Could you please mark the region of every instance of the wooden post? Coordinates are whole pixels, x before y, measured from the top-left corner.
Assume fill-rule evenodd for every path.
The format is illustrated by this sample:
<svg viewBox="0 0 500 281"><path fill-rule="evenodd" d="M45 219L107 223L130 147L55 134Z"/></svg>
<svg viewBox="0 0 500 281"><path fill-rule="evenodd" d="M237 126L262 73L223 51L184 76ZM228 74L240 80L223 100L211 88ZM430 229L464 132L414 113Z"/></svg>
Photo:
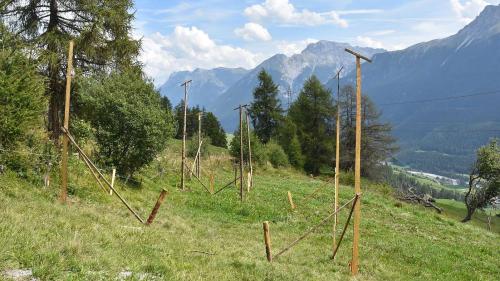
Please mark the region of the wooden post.
<svg viewBox="0 0 500 281"><path fill-rule="evenodd" d="M361 171L361 107L361 58L371 63L371 60L349 49L344 50L352 54L356 57L356 129L355 154L355 194L361 194L361 179L360 177ZM359 198L359 202L355 205L354 212L353 241L353 248L351 266L351 275L357 275L359 266L359 232L361 216L361 198Z"/></svg>
<svg viewBox="0 0 500 281"><path fill-rule="evenodd" d="M334 204L334 211L338 211L339 191L339 183L340 161L340 121L341 123L340 116L341 118L340 109L340 73L344 67L342 66L337 73L337 88L338 92L337 105L337 109L336 132L336 150L335 181ZM337 212L334 216L333 229L333 249L335 252L336 244L336 231L338 220L338 215Z"/></svg>
<svg viewBox="0 0 500 281"><path fill-rule="evenodd" d="M188 80L181 84L181 86L184 86L184 104L183 125L183 133L182 148L181 179L181 189L185 191L185 168L186 148L186 128L187 102L187 90L188 84L193 80Z"/></svg>
<svg viewBox="0 0 500 281"><path fill-rule="evenodd" d="M163 202L167 192L165 189L163 189L160 194L159 198L158 198L156 203L150 215L147 220L146 225L150 225L153 221L155 218L159 208Z"/></svg>
<svg viewBox="0 0 500 281"><path fill-rule="evenodd" d="M271 242L269 230L269 222L267 221L266 220L263 224L264 235L264 239L266 252L267 261L272 262L271 246Z"/></svg>
<svg viewBox="0 0 500 281"><path fill-rule="evenodd" d="M292 196L290 191L288 191L288 200L290 204L292 210L294 210L296 207L294 203L293 202Z"/></svg>
<svg viewBox="0 0 500 281"><path fill-rule="evenodd" d="M202 114L200 111L198 114L198 150L199 152L196 161L197 165L196 166L196 173L198 177L199 178L200 178L201 168L201 128L201 118Z"/></svg>
<svg viewBox="0 0 500 281"><path fill-rule="evenodd" d="M64 120L64 128L68 131L69 125L70 101L71 84L72 70L73 48L73 40L69 41L69 46L67 62L66 85L65 101ZM63 136L63 147L61 167L61 182L60 201L65 204L67 200L68 176L68 138L65 133Z"/></svg>
<svg viewBox="0 0 500 281"><path fill-rule="evenodd" d="M214 192L214 176L212 173L210 176L210 187L209 185L210 189L210 193L213 194Z"/></svg>
<svg viewBox="0 0 500 281"><path fill-rule="evenodd" d="M114 187L115 178L116 174L116 170L114 167L112 171L111 186ZM109 192L110 195L113 195L113 189L110 189Z"/></svg>
<svg viewBox="0 0 500 281"><path fill-rule="evenodd" d="M240 161L239 165L240 183L240 200L243 201L243 185L244 181L243 168L243 159L244 161L243 154L243 109L244 105L239 105L239 107L238 107L233 110L239 109L239 122L240 142Z"/></svg>
<svg viewBox="0 0 500 281"><path fill-rule="evenodd" d="M252 189L253 187L253 175L252 156L251 144L250 135L250 127L249 123L250 123L248 110L247 112L246 110L247 133L248 141L249 163L249 167L250 171L249 176L249 189Z"/></svg>

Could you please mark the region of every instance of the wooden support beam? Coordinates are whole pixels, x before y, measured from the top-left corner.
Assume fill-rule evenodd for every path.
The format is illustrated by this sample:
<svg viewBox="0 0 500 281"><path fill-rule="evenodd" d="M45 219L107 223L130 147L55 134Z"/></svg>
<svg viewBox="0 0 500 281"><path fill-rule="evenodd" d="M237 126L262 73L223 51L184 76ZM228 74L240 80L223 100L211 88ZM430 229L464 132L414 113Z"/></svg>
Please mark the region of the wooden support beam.
<svg viewBox="0 0 500 281"><path fill-rule="evenodd" d="M146 225L150 225L154 220L158 211L158 210L163 202L168 192L164 189L163 188L152 211L150 215L147 220Z"/></svg>
<svg viewBox="0 0 500 281"><path fill-rule="evenodd" d="M264 238L267 261L272 262L271 243L271 241L269 229L269 222L267 221L266 220L263 224Z"/></svg>
<svg viewBox="0 0 500 281"><path fill-rule="evenodd" d="M362 107L361 104L362 100L361 91L361 59L362 59L371 63L371 60L349 49L345 49L346 52L353 54L356 58L356 122L356 129L355 152L355 194L361 194L361 123L362 125L361 114ZM361 200L356 205L354 210L353 245L351 268L351 275L357 275L359 266L359 232L361 217Z"/></svg>
<svg viewBox="0 0 500 281"><path fill-rule="evenodd" d="M202 143L201 134L201 128L202 112L199 112L198 115L198 150L196 160L196 173L198 178L200 178L201 168L201 147Z"/></svg>
<svg viewBox="0 0 500 281"><path fill-rule="evenodd" d="M64 118L64 128L67 129L69 128L70 101L71 85L72 71L73 49L73 42L72 39L69 43L68 56L67 60L66 83L65 101ZM60 202L66 203L67 199L68 179L68 139L66 135L63 135L63 146L61 166L61 183L60 198Z"/></svg>
<svg viewBox="0 0 500 281"><path fill-rule="evenodd" d="M353 211L358 202L360 195L358 194L357 193L353 202L353 206L352 206L349 214L345 224L341 235L339 239L338 243L335 247L333 252L332 259L334 259L345 234L346 231L353 213Z"/></svg>
<svg viewBox="0 0 500 281"><path fill-rule="evenodd" d="M85 158L86 163L88 163L89 167L89 169L94 170L109 188L113 190L114 193L119 199L136 218L143 224L144 224L144 220L140 217L136 211L132 209L132 208L118 192L114 188L106 179L100 171L93 163L83 150L76 142L72 136L66 128L62 127L62 131L66 134L69 140L77 149L82 157Z"/></svg>

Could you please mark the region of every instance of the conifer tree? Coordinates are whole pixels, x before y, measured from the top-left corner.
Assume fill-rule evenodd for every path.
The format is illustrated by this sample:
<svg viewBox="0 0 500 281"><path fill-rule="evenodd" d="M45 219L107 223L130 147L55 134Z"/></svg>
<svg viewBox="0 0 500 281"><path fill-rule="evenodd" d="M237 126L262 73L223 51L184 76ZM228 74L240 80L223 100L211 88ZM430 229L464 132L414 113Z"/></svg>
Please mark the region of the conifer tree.
<svg viewBox="0 0 500 281"><path fill-rule="evenodd" d="M258 73L259 85L256 89L255 87L253 94L254 100L251 104L249 112L252 119L252 123L256 134L258 137L265 145L272 137L277 136L277 130L283 111L280 103L278 99L278 86L273 81L271 76L263 69Z"/></svg>
<svg viewBox="0 0 500 281"><path fill-rule="evenodd" d="M301 144L303 154L305 158L304 169L308 172L315 174L319 174L321 167L329 165L331 166L334 153L334 123L335 109L330 91L325 89L319 80L314 75L305 82L305 83L297 99L291 106L289 112L289 116L297 127L297 134Z"/></svg>
<svg viewBox="0 0 500 281"><path fill-rule="evenodd" d="M98 71L104 71L108 72L113 69L134 68L139 68L136 58L140 47L140 42L130 38L133 15L131 9L133 5L132 0L114 0L102 1L92 0L84 1L50 0L25 1L20 0L13 0L9 1L0 1L0 15L4 23L28 45L33 51L27 51L37 61L44 76L48 78L46 94L49 98L48 123L48 128L53 139L57 139L60 134L61 121L64 102L64 87L68 42L71 38L75 41L74 58L74 65L77 70L86 73Z"/></svg>

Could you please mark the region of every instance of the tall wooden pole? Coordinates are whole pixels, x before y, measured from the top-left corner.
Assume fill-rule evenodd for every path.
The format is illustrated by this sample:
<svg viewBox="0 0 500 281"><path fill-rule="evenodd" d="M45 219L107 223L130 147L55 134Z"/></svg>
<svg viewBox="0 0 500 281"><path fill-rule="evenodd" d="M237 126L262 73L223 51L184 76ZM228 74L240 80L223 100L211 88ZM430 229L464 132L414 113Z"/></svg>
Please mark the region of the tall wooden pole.
<svg viewBox="0 0 500 281"><path fill-rule="evenodd" d="M186 148L186 127L187 107L187 90L188 84L193 80L189 80L184 82L181 86L184 86L184 106L183 127L183 133L182 148L181 179L181 189L185 191L185 168Z"/></svg>
<svg viewBox="0 0 500 281"><path fill-rule="evenodd" d="M364 56L349 49L345 49L345 51L350 53L356 57L356 128L355 155L355 192L357 195L361 196L361 148L361 77L361 58L371 63L371 60ZM361 217L361 197L360 197L358 204L355 205L354 213L353 240L353 248L351 266L351 275L357 275L359 266L359 243L360 237L359 233Z"/></svg>
<svg viewBox="0 0 500 281"><path fill-rule="evenodd" d="M242 116L243 112L242 110L243 108L240 104L239 109L239 113L240 133L240 200L243 201L243 184L244 180L243 173L243 131Z"/></svg>
<svg viewBox="0 0 500 281"><path fill-rule="evenodd" d="M253 188L253 175L252 156L251 144L250 135L250 127L249 123L250 123L248 110L247 112L246 110L247 133L248 139L248 143L249 161L250 177L249 181L250 183L249 187L252 188Z"/></svg>
<svg viewBox="0 0 500 281"><path fill-rule="evenodd" d="M339 190L339 183L340 161L340 82L340 74L343 68L343 65L337 73L337 88L338 92L337 103L337 109L336 132L336 156L335 177L335 181L334 204L334 211L336 211L334 216L333 231L333 249L335 252L336 244L336 232L338 220L338 212Z"/></svg>
<svg viewBox="0 0 500 281"><path fill-rule="evenodd" d="M198 148L199 152L196 160L197 162L196 171L198 179L199 177L200 179L201 167L201 118L202 114L200 111L198 114Z"/></svg>
<svg viewBox="0 0 500 281"><path fill-rule="evenodd" d="M69 43L69 46L67 62L66 85L65 101L64 120L64 129L69 130L70 97L71 87L72 68L73 50L73 43L72 39ZM64 204L67 200L68 174L67 167L68 169L68 137L65 133L63 136L63 149L61 167L61 182L60 201Z"/></svg>

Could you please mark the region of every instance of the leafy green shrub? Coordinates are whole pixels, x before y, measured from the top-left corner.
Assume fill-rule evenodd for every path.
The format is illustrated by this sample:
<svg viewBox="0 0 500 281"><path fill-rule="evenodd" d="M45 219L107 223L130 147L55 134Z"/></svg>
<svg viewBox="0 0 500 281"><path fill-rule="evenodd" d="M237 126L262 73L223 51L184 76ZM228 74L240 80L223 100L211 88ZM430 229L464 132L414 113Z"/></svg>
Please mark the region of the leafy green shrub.
<svg viewBox="0 0 500 281"><path fill-rule="evenodd" d="M187 142L187 156L191 157L195 157L197 153L198 149L198 135L196 132L191 139ZM211 143L211 138L207 136L203 136L202 139L202 143L200 151L201 155L204 156L208 155L209 150L209 146Z"/></svg>
<svg viewBox="0 0 500 281"><path fill-rule="evenodd" d="M81 118L88 121L92 125L98 148L97 154L101 162L108 166L114 166L120 174L131 175L143 166L151 162L158 153L165 148L168 138L173 136L173 115L162 107L160 96L150 81L145 81L140 73L133 71L115 72L111 74L85 78L81 81L78 91L78 110Z"/></svg>
<svg viewBox="0 0 500 281"><path fill-rule="evenodd" d="M0 147L5 149L15 147L17 142L21 141L32 128L37 126L41 126L43 113L46 107L46 100L44 97L44 81L42 77L37 74L34 64L20 53L15 51L2 50L0 53Z"/></svg>
<svg viewBox="0 0 500 281"><path fill-rule="evenodd" d="M288 158L282 147L277 143L272 140L266 144L266 150L269 161L275 168L284 167L288 166L289 164Z"/></svg>
<svg viewBox="0 0 500 281"><path fill-rule="evenodd" d="M258 139L256 135L251 130L250 136L252 155L252 161L256 164L262 165L266 164L267 160L267 154L266 150L264 146ZM230 144L230 155L236 158L239 163L240 155L240 134L239 130L235 132ZM249 161L248 160L248 143L246 130L244 130L243 137L243 157L245 162ZM243 126L246 128L246 125Z"/></svg>

